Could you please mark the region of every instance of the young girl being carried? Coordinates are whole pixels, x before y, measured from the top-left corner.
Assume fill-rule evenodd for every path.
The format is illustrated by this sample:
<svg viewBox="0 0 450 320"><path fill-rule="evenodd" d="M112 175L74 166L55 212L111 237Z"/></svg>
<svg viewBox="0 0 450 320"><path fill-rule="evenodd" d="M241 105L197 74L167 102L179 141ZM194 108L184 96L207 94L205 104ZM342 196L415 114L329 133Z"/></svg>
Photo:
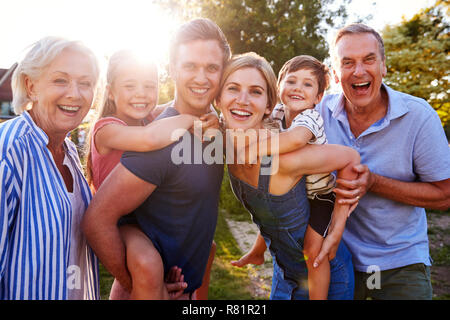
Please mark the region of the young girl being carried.
<svg viewBox="0 0 450 320"><path fill-rule="evenodd" d="M89 148L86 168L88 181L94 190L98 190L109 174L119 162L123 152L128 151L145 152L160 149L175 142L181 136L171 136L176 129L192 129L195 120L201 120L203 129L219 126L216 114L211 113L199 118L186 114L151 122L157 115L155 109L158 98L158 71L155 64L140 61L130 51L119 51L112 55L109 61L107 73L107 83L104 102L98 118L91 130L88 148ZM122 284L115 280L111 290L110 299L158 299L179 298L187 285L184 281L179 268L173 266L166 277L166 284L159 280L164 272L163 264L159 254L148 237L143 233L130 215L121 222L120 232L126 248L126 264L130 274L130 283ZM149 292L157 292L156 296Z"/></svg>

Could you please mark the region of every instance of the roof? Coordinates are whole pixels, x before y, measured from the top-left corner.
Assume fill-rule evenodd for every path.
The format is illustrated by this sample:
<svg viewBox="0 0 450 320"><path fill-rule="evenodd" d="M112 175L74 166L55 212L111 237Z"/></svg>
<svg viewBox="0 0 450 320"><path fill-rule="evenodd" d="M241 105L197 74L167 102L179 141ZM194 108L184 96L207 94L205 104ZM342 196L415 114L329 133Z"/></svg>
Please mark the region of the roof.
<svg viewBox="0 0 450 320"><path fill-rule="evenodd" d="M0 83L0 101L12 101L12 92L11 85L12 71L1 85ZM4 75L8 72L8 69L0 69L0 79L2 79Z"/></svg>

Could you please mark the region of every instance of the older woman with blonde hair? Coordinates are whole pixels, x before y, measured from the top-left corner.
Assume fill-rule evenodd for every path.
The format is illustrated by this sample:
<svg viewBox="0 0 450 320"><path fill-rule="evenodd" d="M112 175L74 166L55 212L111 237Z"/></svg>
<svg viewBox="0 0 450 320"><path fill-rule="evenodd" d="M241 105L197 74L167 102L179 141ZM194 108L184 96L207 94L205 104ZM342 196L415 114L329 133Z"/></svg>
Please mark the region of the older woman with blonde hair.
<svg viewBox="0 0 450 320"><path fill-rule="evenodd" d="M78 42L55 37L47 37L35 43L15 70L12 80L14 110L19 116L0 125L0 145L2 149L0 161L0 299L99 299L97 260L81 232L80 221L91 199L90 189L82 173L80 162L75 145L68 138L69 132L78 127L96 99L99 69L97 60L91 50Z"/></svg>

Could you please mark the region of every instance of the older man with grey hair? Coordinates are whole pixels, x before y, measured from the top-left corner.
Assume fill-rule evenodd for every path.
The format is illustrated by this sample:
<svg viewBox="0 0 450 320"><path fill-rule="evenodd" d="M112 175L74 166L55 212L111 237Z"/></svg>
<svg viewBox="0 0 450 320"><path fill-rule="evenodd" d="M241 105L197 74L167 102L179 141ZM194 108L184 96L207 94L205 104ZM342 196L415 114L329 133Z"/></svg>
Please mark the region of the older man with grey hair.
<svg viewBox="0 0 450 320"><path fill-rule="evenodd" d="M361 164L353 169L359 173L359 179L352 181L338 181L337 193L354 200L341 200L348 203L359 200L359 204L348 220L343 238L352 253L355 270L355 299L432 299L432 290L430 276L430 266L432 262L429 252L425 207L444 210L450 206L450 150L438 115L425 100L393 90L382 82L387 72L383 41L380 35L373 29L362 24L352 24L339 30L332 45L333 73L335 80L342 87L342 93L326 96L317 108L324 119L326 133L331 143L350 146L361 154Z"/></svg>

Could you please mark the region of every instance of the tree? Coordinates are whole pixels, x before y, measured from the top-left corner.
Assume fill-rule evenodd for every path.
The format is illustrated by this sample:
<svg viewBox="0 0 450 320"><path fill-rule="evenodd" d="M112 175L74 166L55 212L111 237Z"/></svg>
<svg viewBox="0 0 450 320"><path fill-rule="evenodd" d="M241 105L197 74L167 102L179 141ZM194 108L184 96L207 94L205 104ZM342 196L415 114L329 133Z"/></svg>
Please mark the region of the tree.
<svg viewBox="0 0 450 320"><path fill-rule="evenodd" d="M253 51L265 57L272 65L276 74L286 61L297 55L306 54L314 56L320 60L324 60L328 55L328 46L325 38L327 29L343 23L347 16L345 6L352 0L340 0L336 5L337 1L329 0L293 0L289 1L271 0L168 0L156 2L183 20L201 16L209 18L217 23L222 29L230 43L233 53L240 53Z"/></svg>
<svg viewBox="0 0 450 320"><path fill-rule="evenodd" d="M449 85L450 73L450 61L449 57L450 45L450 39L449 35L450 27L448 16L450 6L448 1L438 0L432 7L422 10L409 20L403 20L399 25L386 26L382 32L386 50L386 60L388 72L384 82L395 89L427 100L438 113L444 126L450 125L450 104L449 99L450 89Z"/></svg>

